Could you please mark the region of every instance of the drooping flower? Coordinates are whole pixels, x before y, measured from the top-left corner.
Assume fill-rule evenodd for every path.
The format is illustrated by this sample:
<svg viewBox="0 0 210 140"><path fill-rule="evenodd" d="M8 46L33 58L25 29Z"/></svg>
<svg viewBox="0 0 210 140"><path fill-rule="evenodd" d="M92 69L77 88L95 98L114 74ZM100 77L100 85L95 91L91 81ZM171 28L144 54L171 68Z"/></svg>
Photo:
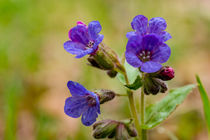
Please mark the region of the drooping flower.
<svg viewBox="0 0 210 140"><path fill-rule="evenodd" d="M77 21L77 26L73 27L69 32L69 36L70 40L65 42L64 45L64 49L68 52L74 55L76 55L76 58L80 58L88 54L93 54L97 51L98 47L98 46L102 41L104 37L103 35L99 34L102 28L99 22L98 21L94 21L90 22L88 26L87 26L83 23L79 21L78 23Z"/></svg>
<svg viewBox="0 0 210 140"><path fill-rule="evenodd" d="M82 122L84 125L89 126L93 124L100 113L100 104L98 95L90 91L85 88L80 84L76 82L70 81L67 84L68 87L72 96L67 98L65 102L64 111L68 116L75 118L82 116L81 118Z"/></svg>
<svg viewBox="0 0 210 140"><path fill-rule="evenodd" d="M162 40L164 42L172 38L170 34L167 32L163 30L165 30L167 26L166 22L163 18L159 17L156 17L149 20L149 23L147 18L143 15L137 15L137 17L136 15L131 23L131 25L134 31L130 32L127 33L126 36L128 39L132 36L135 36L137 34L143 36L152 33L157 34Z"/></svg>
<svg viewBox="0 0 210 140"><path fill-rule="evenodd" d="M154 34L149 34L147 35L142 36L138 35L132 36L128 41L126 48L125 56L128 63L134 67L140 68L140 70L147 73L151 73L156 72L161 69L162 66L161 63L165 63L169 58L171 53L171 51L167 44L163 43L158 35Z"/></svg>

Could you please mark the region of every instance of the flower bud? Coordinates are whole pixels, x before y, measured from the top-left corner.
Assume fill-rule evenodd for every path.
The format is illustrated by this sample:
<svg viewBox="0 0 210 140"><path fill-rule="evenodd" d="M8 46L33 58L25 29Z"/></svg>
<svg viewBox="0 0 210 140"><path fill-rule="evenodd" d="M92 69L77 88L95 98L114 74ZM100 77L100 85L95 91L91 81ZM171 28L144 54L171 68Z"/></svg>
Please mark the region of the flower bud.
<svg viewBox="0 0 210 140"><path fill-rule="evenodd" d="M96 90L95 93L99 95L100 103L101 104L102 104L113 99L114 99L115 95L115 92L114 92L110 90L102 89L100 90Z"/></svg>
<svg viewBox="0 0 210 140"><path fill-rule="evenodd" d="M94 130L93 134L94 138L99 139L108 137L109 138L114 138L114 136L116 140L126 140L130 138L131 137L135 137L137 136L137 132L134 126L132 118L127 120L119 121L109 120L105 120L97 122L93 125L93 130Z"/></svg>
<svg viewBox="0 0 210 140"><path fill-rule="evenodd" d="M119 60L118 56L117 55L114 51L104 44L102 43L100 43L98 47L98 50L93 54L89 56L87 60L89 61L91 66L104 70L108 70L107 74L111 77L115 77L117 73L117 71L124 71L124 69L122 65Z"/></svg>
<svg viewBox="0 0 210 140"><path fill-rule="evenodd" d="M88 64L96 68L103 69L95 60L93 56L89 56L87 59L90 64Z"/></svg>
<svg viewBox="0 0 210 140"><path fill-rule="evenodd" d="M113 137L113 133L115 133L115 130L118 125L118 122L113 120L105 120L97 122L93 125L93 136L94 138L99 139L109 137Z"/></svg>
<svg viewBox="0 0 210 140"><path fill-rule="evenodd" d="M151 94L155 95L160 92L163 93L165 93L167 90L167 85L160 79L148 76L146 77L145 78L144 89L144 93L147 95Z"/></svg>
<svg viewBox="0 0 210 140"><path fill-rule="evenodd" d="M132 137L136 137L137 136L137 132L133 124L131 124L127 126L127 130L129 135Z"/></svg>
<svg viewBox="0 0 210 140"><path fill-rule="evenodd" d="M117 128L116 131L116 133L115 140L128 140L129 139L129 135L126 127L123 123L120 123Z"/></svg>
<svg viewBox="0 0 210 140"><path fill-rule="evenodd" d="M160 70L161 71L158 71L155 77L160 79L164 81L166 81L170 80L174 78L174 73L175 73L172 67L167 66L163 66Z"/></svg>
<svg viewBox="0 0 210 140"><path fill-rule="evenodd" d="M165 93L168 89L167 85L165 84L166 83L160 80L160 83L159 83L161 87L160 91L161 93ZM159 79L158 78L158 80L159 80Z"/></svg>
<svg viewBox="0 0 210 140"><path fill-rule="evenodd" d="M112 78L114 78L117 74L117 72L113 70L108 70L107 73L108 76Z"/></svg>
<svg viewBox="0 0 210 140"><path fill-rule="evenodd" d="M128 120L124 120L120 122L119 123L119 124L116 131L116 139L129 139L129 137L135 137L137 136L137 132L135 128L133 122L132 124L133 120L131 119L126 119Z"/></svg>
<svg viewBox="0 0 210 140"><path fill-rule="evenodd" d="M144 89L144 93L147 95L151 94L156 95L160 90L160 86L156 84L154 84L153 78L149 77L147 77L145 78Z"/></svg>

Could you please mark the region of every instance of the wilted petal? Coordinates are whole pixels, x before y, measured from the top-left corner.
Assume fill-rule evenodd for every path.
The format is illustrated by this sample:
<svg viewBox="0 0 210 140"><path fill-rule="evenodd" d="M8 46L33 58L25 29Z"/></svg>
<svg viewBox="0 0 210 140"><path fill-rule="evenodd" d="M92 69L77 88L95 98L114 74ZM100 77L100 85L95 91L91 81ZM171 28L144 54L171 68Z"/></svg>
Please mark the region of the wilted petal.
<svg viewBox="0 0 210 140"><path fill-rule="evenodd" d="M131 23L132 28L138 32L142 35L146 34L147 30L148 19L144 16L142 15L136 15L138 16L134 17L133 21Z"/></svg>
<svg viewBox="0 0 210 140"><path fill-rule="evenodd" d="M88 28L88 32L91 39L91 40L95 40L98 36L98 35L100 32L102 28L99 22L97 21L93 21L89 23Z"/></svg>
<svg viewBox="0 0 210 140"><path fill-rule="evenodd" d="M89 126L93 124L96 120L96 119L98 116L97 111L97 107L93 106L95 107L89 107L88 110L85 110L87 111L82 114L82 118L81 119L83 124L87 126Z"/></svg>
<svg viewBox="0 0 210 140"><path fill-rule="evenodd" d="M149 32L152 33L159 33L164 30L165 30L167 26L166 22L163 18L159 17L155 17L155 18L150 19L149 24Z"/></svg>
<svg viewBox="0 0 210 140"><path fill-rule="evenodd" d="M89 91L85 89L87 88L84 87L80 84L76 82L70 81L68 81L67 85L69 89L72 96L83 96L89 93Z"/></svg>
<svg viewBox="0 0 210 140"><path fill-rule="evenodd" d="M164 43L163 44L155 48L154 49L152 52L153 55L151 56L151 60L155 62L163 63L167 62L167 61L169 58L171 54L171 50L169 46L168 48L168 45Z"/></svg>
<svg viewBox="0 0 210 140"><path fill-rule="evenodd" d="M64 108L64 112L69 116L75 118L79 118L77 117L81 116L82 113L85 112L85 109L86 111L88 106L86 98L79 96L75 97L77 96L73 97L70 97L66 99Z"/></svg>
<svg viewBox="0 0 210 140"><path fill-rule="evenodd" d="M146 61L148 62L143 63L141 67L141 71L148 73L152 73L156 72L161 69L162 65L160 63L151 61Z"/></svg>

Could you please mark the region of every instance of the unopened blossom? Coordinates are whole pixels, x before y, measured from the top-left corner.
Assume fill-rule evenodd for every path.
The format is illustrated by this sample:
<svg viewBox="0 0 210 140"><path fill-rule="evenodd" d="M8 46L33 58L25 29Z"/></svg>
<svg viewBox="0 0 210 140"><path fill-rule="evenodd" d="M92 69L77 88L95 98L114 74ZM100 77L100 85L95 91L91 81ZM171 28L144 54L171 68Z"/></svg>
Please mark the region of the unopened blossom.
<svg viewBox="0 0 210 140"><path fill-rule="evenodd" d="M67 84L68 87L72 96L67 98L65 102L64 111L68 116L75 118L81 117L82 115L81 120L84 125L89 126L93 124L100 113L100 103L98 95L90 91L85 88L80 84L76 82L70 81Z"/></svg>
<svg viewBox="0 0 210 140"><path fill-rule="evenodd" d="M150 34L142 36L138 35L132 36L128 41L126 48L125 56L128 63L134 67L138 68L143 72L147 73L151 73L156 72L161 69L162 66L161 63L165 63L169 58L171 53L171 49L169 48L167 44L164 43L158 35L154 34Z"/></svg>
<svg viewBox="0 0 210 140"><path fill-rule="evenodd" d="M93 54L97 51L98 47L98 46L102 41L104 37L103 35L99 34L102 28L99 22L97 21L91 21L88 26L81 22L77 22L77 26L73 27L69 32L69 38L70 40L65 42L64 45L64 49L68 52L74 55L76 55L76 58L80 58L88 54Z"/></svg>
<svg viewBox="0 0 210 140"><path fill-rule="evenodd" d="M136 15L131 23L131 25L134 31L128 32L126 36L128 38L132 37L130 36L135 36L137 34L142 36L153 33L159 36L162 41L164 42L170 39L171 39L171 35L167 32L165 30L167 26L167 24L165 20L161 17L155 17L151 19L148 21L147 17L146 17L143 15Z"/></svg>

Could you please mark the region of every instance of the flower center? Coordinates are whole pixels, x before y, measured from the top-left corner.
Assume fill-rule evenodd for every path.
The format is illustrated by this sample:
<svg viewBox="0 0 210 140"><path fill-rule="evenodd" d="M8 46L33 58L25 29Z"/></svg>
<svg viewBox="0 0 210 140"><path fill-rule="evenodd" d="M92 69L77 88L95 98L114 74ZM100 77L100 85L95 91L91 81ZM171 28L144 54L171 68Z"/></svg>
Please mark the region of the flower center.
<svg viewBox="0 0 210 140"><path fill-rule="evenodd" d="M88 48L92 48L94 44L94 42L93 41L89 41L86 47Z"/></svg>
<svg viewBox="0 0 210 140"><path fill-rule="evenodd" d="M96 105L96 99L90 95L87 95L86 97L88 105L88 106L92 106L91 107Z"/></svg>
<svg viewBox="0 0 210 140"><path fill-rule="evenodd" d="M151 52L149 51L143 51L145 50L141 51L138 55L139 59L143 62L150 61L151 59Z"/></svg>

